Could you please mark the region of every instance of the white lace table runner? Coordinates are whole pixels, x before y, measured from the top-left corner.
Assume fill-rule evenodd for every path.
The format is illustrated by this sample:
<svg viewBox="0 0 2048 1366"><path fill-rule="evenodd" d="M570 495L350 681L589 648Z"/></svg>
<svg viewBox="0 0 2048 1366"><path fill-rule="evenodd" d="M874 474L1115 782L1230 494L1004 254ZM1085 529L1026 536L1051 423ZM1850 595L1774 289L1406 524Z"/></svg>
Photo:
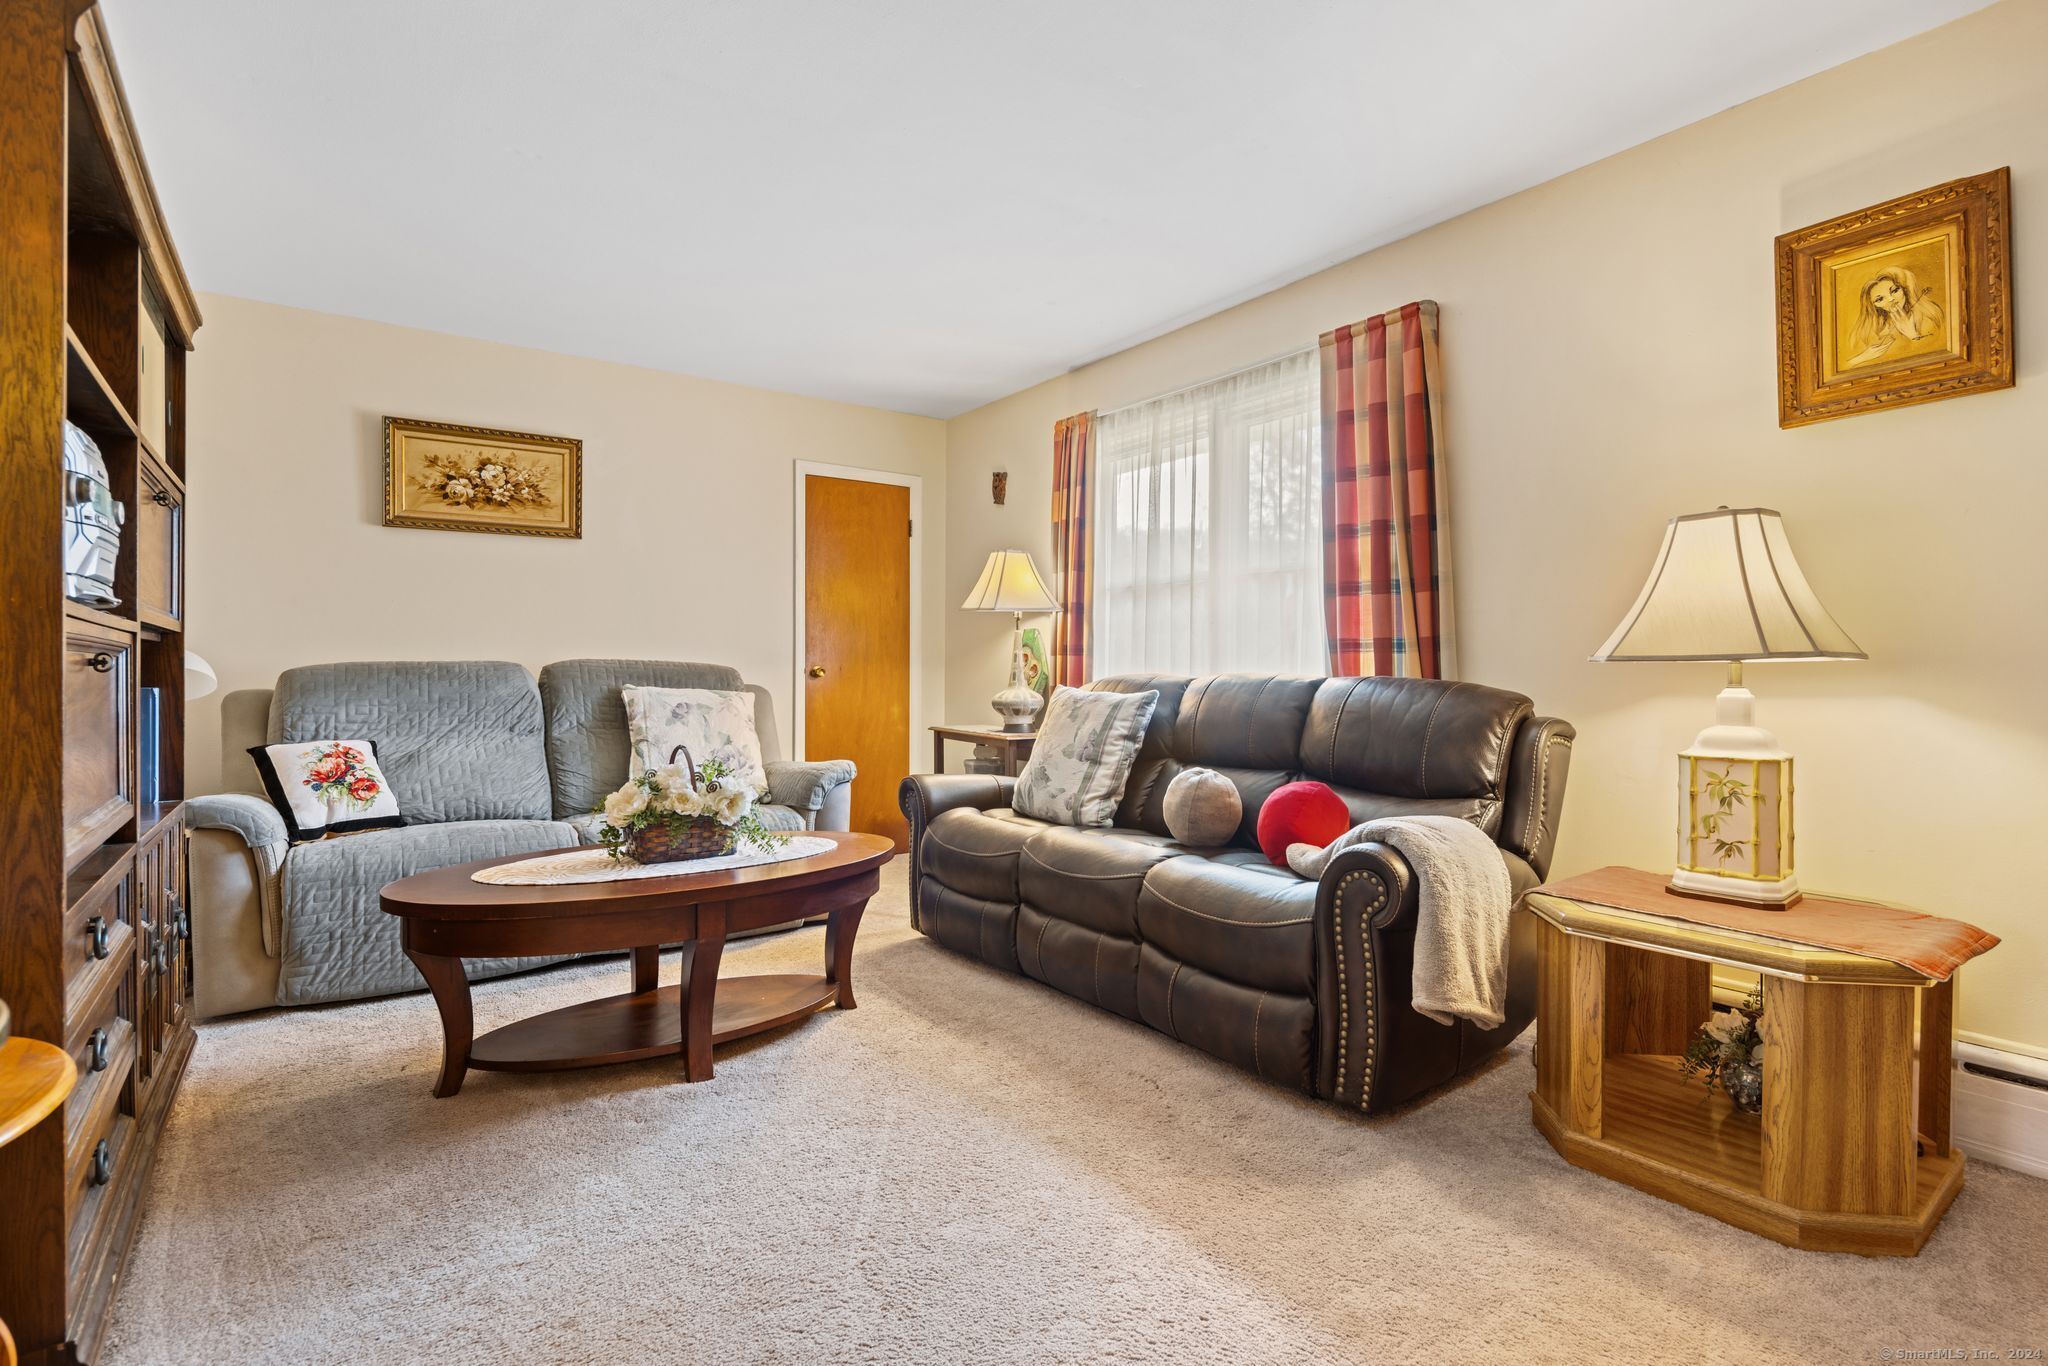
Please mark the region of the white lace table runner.
<svg viewBox="0 0 2048 1366"><path fill-rule="evenodd" d="M506 885L557 885L685 875L754 866L814 856L832 851L835 842L813 836L790 836L782 840L773 852L753 849L700 859L644 865L625 859L614 859L602 848L585 848L528 859L479 870L470 876L479 883Z"/></svg>

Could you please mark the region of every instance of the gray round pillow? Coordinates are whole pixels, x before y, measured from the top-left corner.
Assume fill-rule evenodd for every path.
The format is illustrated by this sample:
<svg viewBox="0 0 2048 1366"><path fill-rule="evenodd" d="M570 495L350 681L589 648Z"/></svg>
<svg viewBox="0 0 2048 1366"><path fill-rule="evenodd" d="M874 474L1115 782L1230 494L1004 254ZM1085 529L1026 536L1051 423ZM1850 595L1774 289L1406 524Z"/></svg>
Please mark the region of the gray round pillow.
<svg viewBox="0 0 2048 1366"><path fill-rule="evenodd" d="M1241 797L1236 787L1227 777L1210 768L1192 767L1182 771L1169 783L1163 805L1164 820L1173 837L1182 844L1197 848L1216 847L1228 844L1238 830L1243 815Z"/></svg>

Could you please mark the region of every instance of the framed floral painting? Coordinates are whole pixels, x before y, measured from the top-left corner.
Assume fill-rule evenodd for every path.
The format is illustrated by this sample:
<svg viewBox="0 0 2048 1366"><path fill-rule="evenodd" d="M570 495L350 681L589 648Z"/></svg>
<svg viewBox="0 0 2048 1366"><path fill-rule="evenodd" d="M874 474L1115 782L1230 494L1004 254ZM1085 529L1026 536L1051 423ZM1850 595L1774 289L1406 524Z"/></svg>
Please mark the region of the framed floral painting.
<svg viewBox="0 0 2048 1366"><path fill-rule="evenodd" d="M581 538L581 440L386 416L385 420L385 526L540 536Z"/></svg>
<svg viewBox="0 0 2048 1366"><path fill-rule="evenodd" d="M1782 235L1776 241L1780 426L1784 427L2014 385L2009 167L1948 183Z"/></svg>

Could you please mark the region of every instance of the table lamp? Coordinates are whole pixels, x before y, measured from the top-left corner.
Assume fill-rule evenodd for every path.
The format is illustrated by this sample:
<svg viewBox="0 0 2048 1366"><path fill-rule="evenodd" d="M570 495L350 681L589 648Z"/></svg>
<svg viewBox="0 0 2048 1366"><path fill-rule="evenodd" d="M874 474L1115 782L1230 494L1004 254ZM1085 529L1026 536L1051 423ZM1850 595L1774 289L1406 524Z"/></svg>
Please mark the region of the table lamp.
<svg viewBox="0 0 2048 1366"><path fill-rule="evenodd" d="M1598 661L1724 662L1729 681L1717 698L1716 719L1680 754L1677 864L1669 887L1672 892L1784 909L1800 897L1794 861L1793 757L1769 731L1755 725L1755 696L1743 686L1743 664L1760 661L1862 660L1867 657L1819 602L1792 553L1779 512L1767 508L1722 509L1672 518L1646 583L1624 619L1591 659Z"/></svg>
<svg viewBox="0 0 2048 1366"><path fill-rule="evenodd" d="M1023 612L1054 612L1057 608L1028 552L1017 549L992 551L978 580L962 606L963 610L1010 612L1013 616L1013 633L1010 654L1010 680L991 700L991 705L1003 721L1002 730L1027 734L1033 730L1042 701L1026 680L1021 636Z"/></svg>

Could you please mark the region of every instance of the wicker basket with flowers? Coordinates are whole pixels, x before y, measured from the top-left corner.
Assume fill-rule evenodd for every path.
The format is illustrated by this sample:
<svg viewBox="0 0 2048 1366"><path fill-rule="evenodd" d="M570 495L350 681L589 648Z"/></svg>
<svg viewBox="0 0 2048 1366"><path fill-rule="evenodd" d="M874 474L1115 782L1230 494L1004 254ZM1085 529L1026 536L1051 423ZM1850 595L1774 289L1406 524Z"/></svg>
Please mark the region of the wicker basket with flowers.
<svg viewBox="0 0 2048 1366"><path fill-rule="evenodd" d="M641 772L608 797L601 806L600 841L615 859L628 858L643 865L713 857L732 852L744 843L766 852L775 849L785 837L768 830L754 812L755 794L737 782L725 765L715 759L698 766L683 745L671 752L669 765Z"/></svg>

